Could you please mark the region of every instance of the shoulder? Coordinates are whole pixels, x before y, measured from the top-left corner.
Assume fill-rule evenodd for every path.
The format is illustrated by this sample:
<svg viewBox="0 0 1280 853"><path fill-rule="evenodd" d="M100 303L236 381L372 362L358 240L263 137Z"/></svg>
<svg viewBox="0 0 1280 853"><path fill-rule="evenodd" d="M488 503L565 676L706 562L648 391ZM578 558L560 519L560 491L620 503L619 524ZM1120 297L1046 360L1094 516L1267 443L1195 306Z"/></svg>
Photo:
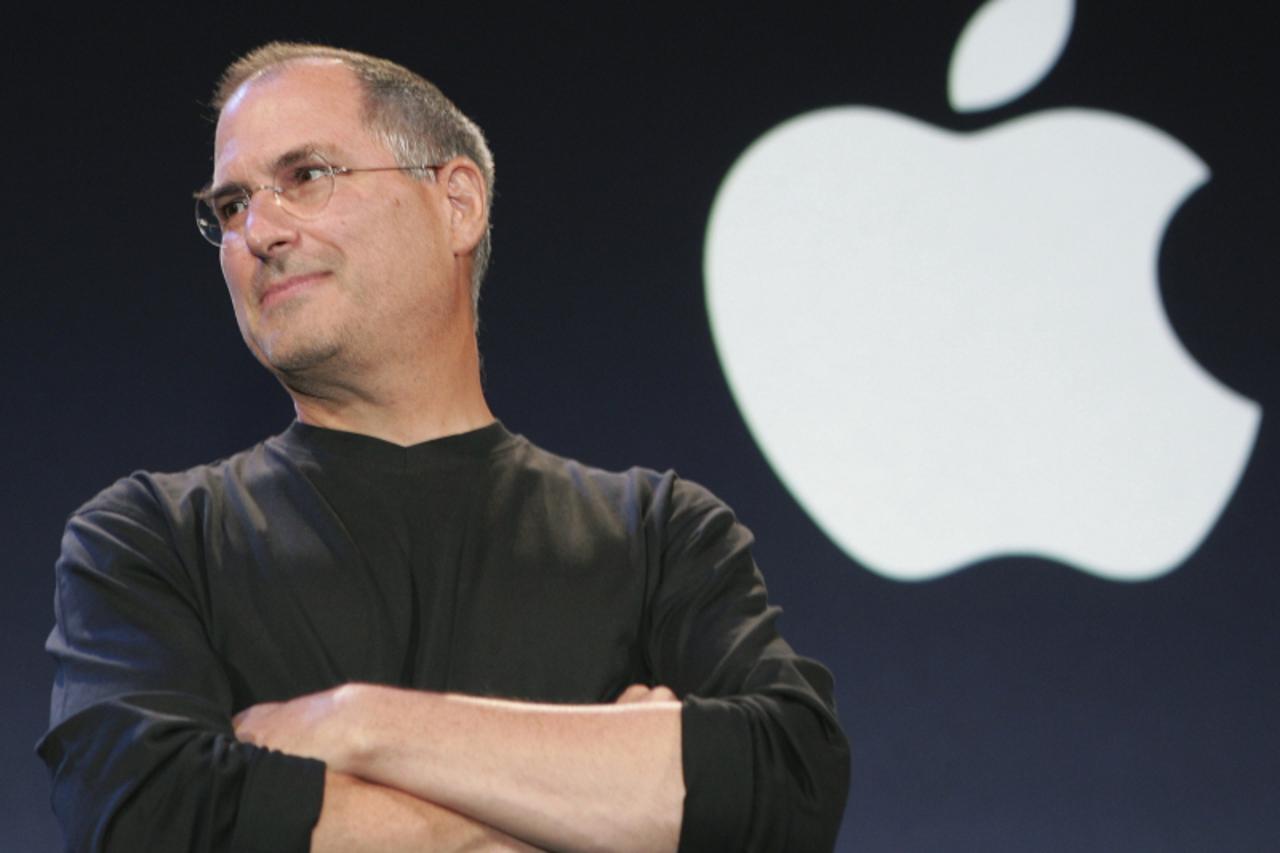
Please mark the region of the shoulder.
<svg viewBox="0 0 1280 853"><path fill-rule="evenodd" d="M137 470L103 489L70 514L69 528L86 521L110 526L113 519L126 524L140 524L152 527L180 525L205 515L219 506L231 495L251 487L254 482L270 475L273 467L268 460L272 454L269 440L229 456L183 470L165 472Z"/></svg>
<svg viewBox="0 0 1280 853"><path fill-rule="evenodd" d="M230 456L176 472L137 471L112 483L76 509L67 520L55 569L56 580L68 603L81 599L85 589L109 588L138 593L148 589L178 590L189 601L198 600L209 561L209 542L224 543L244 522L240 516L249 516L249 525L261 521L260 503L252 499L264 492L263 484L278 476L283 464L273 457L269 440Z"/></svg>
<svg viewBox="0 0 1280 853"><path fill-rule="evenodd" d="M662 471L639 465L620 470L611 470L544 449L522 436L515 436L514 448L505 464L529 476L564 485L583 494L622 500L631 500L650 505L656 502L666 505L672 502L719 502L706 488L683 478L673 469Z"/></svg>
<svg viewBox="0 0 1280 853"><path fill-rule="evenodd" d="M580 500L600 503L616 510L635 524L664 539L698 539L719 530L738 528L746 535L728 505L704 486L670 469L663 471L637 465L623 470L609 470L545 450L520 436L518 444L508 463L524 475L541 481L544 485Z"/></svg>

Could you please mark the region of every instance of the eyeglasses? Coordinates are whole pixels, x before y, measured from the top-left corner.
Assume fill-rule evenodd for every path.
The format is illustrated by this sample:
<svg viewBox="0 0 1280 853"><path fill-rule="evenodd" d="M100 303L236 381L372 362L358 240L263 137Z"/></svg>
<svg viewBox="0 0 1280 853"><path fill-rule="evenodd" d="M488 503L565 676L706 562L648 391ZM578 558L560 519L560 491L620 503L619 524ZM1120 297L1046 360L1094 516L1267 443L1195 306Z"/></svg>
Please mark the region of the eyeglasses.
<svg viewBox="0 0 1280 853"><path fill-rule="evenodd" d="M337 176L363 172L437 170L442 164L356 168L333 166L317 153L308 153L305 157L293 158L279 166L273 177L273 183L256 186L238 184L224 185L195 192L195 216L198 229L203 237L214 246L222 246L225 233L242 229L253 195L262 190L270 190L277 205L292 216L302 219L316 218L324 210L333 194Z"/></svg>

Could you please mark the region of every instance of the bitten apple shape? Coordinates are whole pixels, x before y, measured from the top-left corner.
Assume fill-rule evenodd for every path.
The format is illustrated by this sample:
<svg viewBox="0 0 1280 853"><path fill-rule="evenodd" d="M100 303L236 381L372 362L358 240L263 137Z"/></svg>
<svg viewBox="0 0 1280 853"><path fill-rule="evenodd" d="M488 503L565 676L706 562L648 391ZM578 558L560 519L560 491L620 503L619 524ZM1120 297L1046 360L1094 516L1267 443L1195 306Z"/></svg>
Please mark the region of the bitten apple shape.
<svg viewBox="0 0 1280 853"><path fill-rule="evenodd" d="M1001 554L1037 554L1116 581L1151 579L1181 565L1216 523L1246 466L1260 420L1260 406L1223 386L1192 360L1176 338L1163 311L1156 274L1158 252L1169 217L1210 174L1198 157L1164 132L1122 115L1082 109L1053 110L1021 117L978 133L954 133L881 109L851 105L808 113L770 130L741 156L722 183L709 220L705 257L706 297L718 353L734 396L763 454L802 507L844 551L875 572L900 580L928 579Z"/></svg>

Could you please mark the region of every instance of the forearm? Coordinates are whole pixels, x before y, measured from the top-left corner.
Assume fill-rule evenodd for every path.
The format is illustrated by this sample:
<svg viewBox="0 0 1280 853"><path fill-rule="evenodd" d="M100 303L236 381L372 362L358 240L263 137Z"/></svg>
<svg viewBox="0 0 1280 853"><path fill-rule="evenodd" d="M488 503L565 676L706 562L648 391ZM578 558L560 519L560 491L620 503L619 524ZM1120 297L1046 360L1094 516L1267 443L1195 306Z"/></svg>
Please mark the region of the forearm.
<svg viewBox="0 0 1280 853"><path fill-rule="evenodd" d="M364 781L342 773L327 770L322 810L312 836L311 853L391 853L427 850L438 851L533 851L537 849L490 827L445 808L395 789Z"/></svg>
<svg viewBox="0 0 1280 853"><path fill-rule="evenodd" d="M343 718L360 721L353 726L343 769L361 778L404 791L541 845L564 850L674 850L678 841L684 794L681 755L680 703L671 701L621 705L571 706L532 704L359 685L346 688L339 701L350 704Z"/></svg>

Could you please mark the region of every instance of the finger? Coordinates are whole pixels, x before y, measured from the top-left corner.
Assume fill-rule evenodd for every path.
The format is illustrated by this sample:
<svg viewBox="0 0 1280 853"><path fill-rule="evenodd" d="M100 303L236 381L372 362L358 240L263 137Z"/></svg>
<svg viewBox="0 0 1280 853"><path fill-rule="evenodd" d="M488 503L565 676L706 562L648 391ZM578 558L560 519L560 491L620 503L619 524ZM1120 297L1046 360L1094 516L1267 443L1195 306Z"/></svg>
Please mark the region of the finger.
<svg viewBox="0 0 1280 853"><path fill-rule="evenodd" d="M618 704L628 704L643 701L649 692L649 686L642 684L634 684L627 687L619 696L615 701Z"/></svg>
<svg viewBox="0 0 1280 853"><path fill-rule="evenodd" d="M651 687L643 684L637 684L627 687L615 702L619 704L629 704L671 701L680 701L673 691L664 686Z"/></svg>
<svg viewBox="0 0 1280 853"><path fill-rule="evenodd" d="M653 688L650 692L646 701L656 702L663 701L679 701L677 696L672 690L665 686L660 685Z"/></svg>
<svg viewBox="0 0 1280 853"><path fill-rule="evenodd" d="M278 706L281 703L262 703L245 708L232 717L232 722L233 727L238 733L243 727L251 725L254 718L261 716L264 713Z"/></svg>

